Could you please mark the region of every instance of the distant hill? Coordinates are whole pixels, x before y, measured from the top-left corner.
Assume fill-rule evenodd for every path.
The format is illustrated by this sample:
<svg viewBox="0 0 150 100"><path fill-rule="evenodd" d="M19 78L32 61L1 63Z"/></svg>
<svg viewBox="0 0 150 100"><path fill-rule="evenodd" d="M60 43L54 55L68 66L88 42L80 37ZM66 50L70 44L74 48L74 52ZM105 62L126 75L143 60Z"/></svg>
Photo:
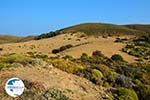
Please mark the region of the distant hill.
<svg viewBox="0 0 150 100"><path fill-rule="evenodd" d="M136 35L145 34L146 32L142 30L137 30L133 28L127 27L129 26L116 25L112 24L98 23L83 23L85 24L80 24L73 26L65 28L60 30L61 33L76 32L84 32L85 34L92 35L105 35L109 34L114 35Z"/></svg>
<svg viewBox="0 0 150 100"><path fill-rule="evenodd" d="M12 43L19 42L23 42L27 41L35 39L34 38L34 36L22 37L9 35L0 35L0 44L7 43Z"/></svg>
<svg viewBox="0 0 150 100"><path fill-rule="evenodd" d="M34 40L36 36L26 36L28 37L23 37L17 42L26 42L27 41Z"/></svg>
<svg viewBox="0 0 150 100"><path fill-rule="evenodd" d="M84 24L80 24L72 26L58 30L54 32L44 33L40 35L35 38L37 40L45 38L49 38L60 34L70 33L83 32L88 35L143 35L147 33L148 28L143 27L143 30L141 26L141 29L133 28L128 25L117 25L113 24L99 23L82 23Z"/></svg>
<svg viewBox="0 0 150 100"><path fill-rule="evenodd" d="M150 34L150 25L135 24L127 25L119 25L103 23L82 23L84 24L80 24L72 26L65 28L52 32L44 33L40 35L36 36L21 37L5 35L0 35L0 43L18 42L23 42L35 39L36 40L40 40L40 39L53 37L60 34L71 33L82 32L88 35L135 35L139 36L147 34Z"/></svg>
<svg viewBox="0 0 150 100"><path fill-rule="evenodd" d="M123 26L127 27L131 29L134 29L139 31L143 31L150 34L150 24L146 25L138 24L134 24L130 25L125 25Z"/></svg>

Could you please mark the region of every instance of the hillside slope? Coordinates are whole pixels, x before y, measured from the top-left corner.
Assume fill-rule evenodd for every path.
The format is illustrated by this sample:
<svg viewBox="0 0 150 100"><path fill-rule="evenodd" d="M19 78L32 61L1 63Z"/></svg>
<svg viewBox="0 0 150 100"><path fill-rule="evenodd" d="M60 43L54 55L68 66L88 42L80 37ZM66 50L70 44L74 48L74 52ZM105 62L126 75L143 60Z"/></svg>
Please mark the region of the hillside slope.
<svg viewBox="0 0 150 100"><path fill-rule="evenodd" d="M80 33L78 34L63 34L56 36L52 38L42 39L37 41L37 40L28 41L28 42L19 43L1 44L0 46L3 50L0 51L0 55L7 55L17 53L22 54L26 54L31 53L36 55L42 54L50 56L61 55L70 55L76 58L78 58L83 54L81 53L86 53L89 55L91 55L93 51L98 50L102 51L103 54L110 58L113 54L119 54L123 56L125 60L130 62L134 62L135 57L130 56L127 54L121 51L121 49L127 44L120 43L116 43L114 42L116 38L117 37L110 37L106 38L98 37L98 38L91 36L87 36L81 37L84 35ZM57 54L53 54L52 51L53 50L69 44L72 44L70 45L74 46L69 49L64 51ZM111 44L111 48L110 46Z"/></svg>
<svg viewBox="0 0 150 100"><path fill-rule="evenodd" d="M129 25L124 25L125 27L129 27L128 28L137 30L147 32L145 33L150 33L150 25L146 25L138 24L133 24Z"/></svg>
<svg viewBox="0 0 150 100"><path fill-rule="evenodd" d="M144 25L140 24L134 25L135 24L127 25L117 25L113 24L101 23L81 23L83 24L79 24L72 26L64 28L61 29L54 32L42 33L44 34L38 35L35 39L35 40L39 40L40 39L53 37L60 34L71 33L83 32L84 33L87 35L107 35L105 36L110 35L108 36L115 35L134 35L139 36L144 35L148 33L150 33L150 25Z"/></svg>
<svg viewBox="0 0 150 100"><path fill-rule="evenodd" d="M107 95L102 88L98 88L96 85L89 81L84 78L79 77L75 75L70 74L62 71L56 68L55 68L51 65L47 66L33 67L29 66L16 68L8 69L0 72L0 92L0 96L1 100L40 100L59 100L57 99L52 98L50 99L46 99L45 96L42 94L40 94L36 91L32 91L32 89L31 87L28 91L31 91L28 93L26 89L24 93L21 97L15 99L10 97L11 96L6 95L2 87L4 87L5 83L9 77L13 77L15 76L20 78L26 82L30 82L34 85L39 88L41 88L44 90L40 91L44 93L49 89L50 90L64 91L61 93L64 94L70 99L58 99L61 100L97 100L101 99ZM45 99L42 99L42 97L45 98ZM28 86L27 83L26 86ZM33 94L31 95L29 95L29 94Z"/></svg>
<svg viewBox="0 0 150 100"><path fill-rule="evenodd" d="M18 41L23 38L21 37L14 36L8 35L0 35L0 44L3 43L18 42L16 41Z"/></svg>
<svg viewBox="0 0 150 100"><path fill-rule="evenodd" d="M12 43L19 42L23 42L27 41L35 39L34 38L34 36L21 37L17 36L7 35L0 35L0 44L7 43Z"/></svg>
<svg viewBox="0 0 150 100"><path fill-rule="evenodd" d="M84 24L79 24L74 26L68 27L60 30L60 32L65 33L84 32L85 34L92 35L109 35L107 34L114 35L137 35L146 33L144 31L140 31L126 27L119 25L110 24L98 23L82 23Z"/></svg>

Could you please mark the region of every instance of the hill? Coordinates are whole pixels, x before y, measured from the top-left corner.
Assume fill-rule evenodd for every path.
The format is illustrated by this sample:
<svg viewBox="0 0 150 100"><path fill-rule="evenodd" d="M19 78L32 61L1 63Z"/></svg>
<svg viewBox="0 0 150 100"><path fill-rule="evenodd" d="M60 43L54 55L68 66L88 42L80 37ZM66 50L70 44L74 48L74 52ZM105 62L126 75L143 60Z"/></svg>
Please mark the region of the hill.
<svg viewBox="0 0 150 100"><path fill-rule="evenodd" d="M150 33L150 25L146 24L148 25L144 24L146 25L142 24L144 25L140 24L132 24L130 25L124 25L125 27L129 27L128 28L137 30L147 32L145 33Z"/></svg>
<svg viewBox="0 0 150 100"><path fill-rule="evenodd" d="M35 39L34 38L34 36L21 37L17 36L7 35L0 35L0 44L7 43L12 43L19 42L23 42L27 41Z"/></svg>
<svg viewBox="0 0 150 100"><path fill-rule="evenodd" d="M5 43L16 42L21 39L23 38L21 37L8 35L0 35L0 44Z"/></svg>
<svg viewBox="0 0 150 100"><path fill-rule="evenodd" d="M32 40L34 40L36 36L25 36L27 37L23 37L17 42L26 42Z"/></svg>
<svg viewBox="0 0 150 100"><path fill-rule="evenodd" d="M136 35L143 34L146 32L144 31L134 29L119 25L112 24L98 23L82 23L84 24L79 24L74 26L68 27L60 30L61 33L66 33L70 32L68 33L72 32L70 33L74 32L72 33L77 32L84 32L85 34L92 35L110 35L108 34L113 35Z"/></svg>
<svg viewBox="0 0 150 100"><path fill-rule="evenodd" d="M150 72L149 74L150 66L149 58L150 52L149 46L150 36L148 35L138 37L130 35L118 36L94 36L90 33L85 33L89 35L89 36L82 34L82 32L73 33L62 33L66 29L48 33L40 36L39 40L34 40L28 41L36 37L17 37L13 40L20 43L14 43L0 44L0 96L1 100L10 100L14 99L7 95L3 87L4 87L6 80L13 76L18 77L23 80L25 86L25 90L23 94L14 100L63 100L83 100L124 100L128 98L132 100L149 100L150 90ZM137 31L133 29L130 29L124 26L106 24L102 27L109 27L108 32L112 27L116 30L128 30L141 33L141 32L146 33L142 31ZM105 34L99 33L94 33L94 35L103 35ZM5 36L1 39L5 40L9 40ZM29 42L21 42L23 41L27 41ZM48 39L41 39L46 38Z"/></svg>
<svg viewBox="0 0 150 100"><path fill-rule="evenodd" d="M82 32L88 35L135 35L139 36L143 35L147 33L150 33L150 25L123 25L108 24L106 23L83 23L81 24L80 24L72 26L58 30L54 32L52 32L44 33L36 37L35 39L38 40L40 39L53 37L60 34L71 33Z"/></svg>

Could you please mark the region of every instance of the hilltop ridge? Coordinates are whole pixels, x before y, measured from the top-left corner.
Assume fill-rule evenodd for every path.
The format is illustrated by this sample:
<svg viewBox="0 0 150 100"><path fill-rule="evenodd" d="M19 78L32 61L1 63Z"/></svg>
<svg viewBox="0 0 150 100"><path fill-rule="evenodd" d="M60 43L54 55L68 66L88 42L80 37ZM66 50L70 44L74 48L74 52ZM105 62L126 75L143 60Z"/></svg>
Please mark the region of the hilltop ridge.
<svg viewBox="0 0 150 100"><path fill-rule="evenodd" d="M23 42L29 41L34 39L36 37L32 36L23 37L19 36L7 35L0 34L0 44L6 43L10 43Z"/></svg>
<svg viewBox="0 0 150 100"><path fill-rule="evenodd" d="M134 29L119 25L112 24L102 23L82 23L84 24L79 24L74 26L68 27L60 30L60 32L66 33L69 32L83 32L89 35L104 35L108 34L113 35L129 35L127 34L132 35L139 34L143 33L142 34L146 32L142 31L141 31Z"/></svg>
<svg viewBox="0 0 150 100"><path fill-rule="evenodd" d="M116 36L121 35L134 35L139 36L147 34L150 34L150 25L145 25L139 24L133 25L135 24L123 25L118 25L106 23L82 23L80 24L74 25L69 27L63 28L53 32L44 33L40 35L35 38L35 39L39 40L37 39L49 38L60 34L73 33L82 32L86 34L87 35L99 35L97 36L103 35L107 35L111 36L112 35Z"/></svg>

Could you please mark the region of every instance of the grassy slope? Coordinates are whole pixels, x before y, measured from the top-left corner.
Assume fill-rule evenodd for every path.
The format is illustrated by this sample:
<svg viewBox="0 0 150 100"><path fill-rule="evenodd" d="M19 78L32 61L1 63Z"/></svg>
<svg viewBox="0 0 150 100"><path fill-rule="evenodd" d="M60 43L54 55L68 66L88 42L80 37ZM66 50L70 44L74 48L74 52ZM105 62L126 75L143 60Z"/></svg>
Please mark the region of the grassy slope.
<svg viewBox="0 0 150 100"><path fill-rule="evenodd" d="M89 35L100 35L109 34L114 35L121 34L119 35L123 34L121 35L131 34L131 35L135 34L140 35L140 34L144 34L145 32L129 28L124 26L111 24L97 23L83 23L85 24L80 24L66 28L60 30L60 32L66 33L67 32L83 32Z"/></svg>
<svg viewBox="0 0 150 100"><path fill-rule="evenodd" d="M150 25L146 24L148 25L144 24L146 25L142 24L144 25L140 24L133 24L131 25L124 25L124 26L129 28L134 29L141 31L146 31L144 32L150 33Z"/></svg>

